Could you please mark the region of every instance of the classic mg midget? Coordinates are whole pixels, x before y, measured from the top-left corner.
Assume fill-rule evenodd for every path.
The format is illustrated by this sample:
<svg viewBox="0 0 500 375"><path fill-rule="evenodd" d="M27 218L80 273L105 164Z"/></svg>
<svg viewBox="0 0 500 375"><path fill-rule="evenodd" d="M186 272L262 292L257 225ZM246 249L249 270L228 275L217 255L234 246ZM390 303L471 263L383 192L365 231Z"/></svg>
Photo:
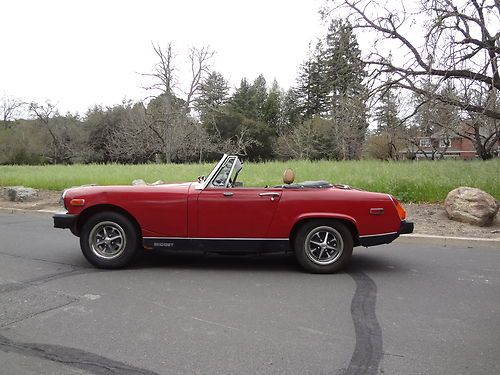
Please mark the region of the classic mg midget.
<svg viewBox="0 0 500 375"><path fill-rule="evenodd" d="M396 198L388 194L368 192L342 185L336 185L323 181L308 181L294 184L294 173L290 169L285 171L282 185L271 187L246 187L238 180L243 165L238 156L225 154L207 177L200 177L197 182L154 185L116 186L93 186L67 189L62 196L67 212L54 215L54 228L70 228L73 234L79 237L82 253L90 263L99 268L119 268L128 265L139 251L156 249L183 250L199 250L203 252L230 253L294 252L296 259L305 270L315 273L333 273L342 268L350 258L355 246L371 246L390 243L400 235L413 232L413 223L406 221L406 212Z"/></svg>

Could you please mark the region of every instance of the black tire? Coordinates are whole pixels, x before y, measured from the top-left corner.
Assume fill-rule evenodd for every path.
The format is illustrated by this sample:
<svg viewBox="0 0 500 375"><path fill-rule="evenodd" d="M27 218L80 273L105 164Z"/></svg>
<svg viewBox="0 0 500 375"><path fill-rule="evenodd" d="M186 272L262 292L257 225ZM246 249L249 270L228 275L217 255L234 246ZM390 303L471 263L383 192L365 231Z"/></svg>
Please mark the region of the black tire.
<svg viewBox="0 0 500 375"><path fill-rule="evenodd" d="M140 241L140 236L138 228L124 215L114 212L100 212L90 217L83 225L80 232L80 244L82 252L85 257L90 263L99 268L115 269L127 266L137 254Z"/></svg>
<svg viewBox="0 0 500 375"><path fill-rule="evenodd" d="M299 264L306 270L312 273L333 273L338 271L344 267L351 257L353 249L353 240L352 235L348 228L342 223L334 220L314 220L306 223L300 228L295 238L294 243L295 256Z"/></svg>

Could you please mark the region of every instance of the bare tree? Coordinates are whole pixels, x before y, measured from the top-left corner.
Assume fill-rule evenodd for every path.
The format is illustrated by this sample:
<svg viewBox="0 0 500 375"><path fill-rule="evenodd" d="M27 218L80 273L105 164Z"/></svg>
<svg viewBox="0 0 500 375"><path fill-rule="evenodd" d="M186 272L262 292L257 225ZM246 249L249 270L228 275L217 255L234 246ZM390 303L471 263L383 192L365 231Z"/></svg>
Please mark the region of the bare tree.
<svg viewBox="0 0 500 375"><path fill-rule="evenodd" d="M287 133L282 133L277 140L275 150L278 156L288 159L310 159L312 154L315 152L315 145L316 131L313 127L311 121L307 121L301 124L300 124Z"/></svg>
<svg viewBox="0 0 500 375"><path fill-rule="evenodd" d="M164 94L171 95L177 84L175 74L173 44L169 43L166 48L162 48L159 44L152 43L153 50L158 59L157 63L154 65L152 73L140 73L144 76L153 78L153 83L144 87L147 90L154 90Z"/></svg>
<svg viewBox="0 0 500 375"><path fill-rule="evenodd" d="M36 103L30 103L29 108L35 118L37 118L49 133L52 142L52 148L51 155L47 158L54 164L66 162L71 159L70 140L68 135L63 131L57 127L54 117L59 115L55 106L48 101L44 106Z"/></svg>
<svg viewBox="0 0 500 375"><path fill-rule="evenodd" d="M191 47L189 54L189 57L191 73L191 80L189 88L187 94L185 105L185 109L186 113L189 113L193 103L195 97L199 90L205 76L205 75L209 74L209 68L208 63L214 55L214 52L210 50L209 46L204 46L200 48Z"/></svg>
<svg viewBox="0 0 500 375"><path fill-rule="evenodd" d="M464 1L442 0L420 1L417 9L407 9L410 5L394 2L392 10L386 2L371 0L329 0L323 14L327 17L333 9L344 8L348 10L350 21L354 28L376 32L377 40L367 58L366 63L371 69L371 95L393 88L408 90L431 100L437 100L456 107L461 111L461 116L473 130L473 139L478 152L483 159L492 158L491 148L500 140L500 107L497 100L500 84L498 61L500 54L500 32L498 26L500 19L500 5L498 0L470 0ZM450 96L440 93L439 86L451 83L461 95ZM397 50L398 59L388 59L386 50ZM411 31L420 29L424 30L424 36ZM428 90L430 80L437 89ZM479 116L482 121L474 121Z"/></svg>
<svg viewBox="0 0 500 375"><path fill-rule="evenodd" d="M12 120L18 116L21 108L25 103L18 99L4 94L0 102L0 111L5 128L8 127L8 122Z"/></svg>
<svg viewBox="0 0 500 375"><path fill-rule="evenodd" d="M168 163L176 159L185 157L190 153L186 151L186 145L190 145L188 141L197 130L193 125L193 119L190 115L191 108L198 92L202 81L208 71L208 63L214 53L207 47L190 49L189 57L191 73L191 78L185 99L181 98L182 91L178 89L176 71L174 63L175 56L171 42L166 48L153 44L153 48L158 60L155 65L152 73L142 74L153 79L153 83L145 88L153 93L150 101L145 107L144 126L156 141L151 143L158 145L158 152L163 155L164 160Z"/></svg>

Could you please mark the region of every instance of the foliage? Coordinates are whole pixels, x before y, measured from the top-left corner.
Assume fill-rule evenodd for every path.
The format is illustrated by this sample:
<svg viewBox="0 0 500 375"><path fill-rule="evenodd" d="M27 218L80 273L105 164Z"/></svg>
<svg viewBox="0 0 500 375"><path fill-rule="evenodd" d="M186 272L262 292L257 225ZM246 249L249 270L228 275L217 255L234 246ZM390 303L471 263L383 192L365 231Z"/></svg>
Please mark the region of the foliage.
<svg viewBox="0 0 500 375"><path fill-rule="evenodd" d="M330 133L322 133L322 148L328 144L332 146L327 153L329 158L333 157L343 159L358 159L361 155L361 149L368 126L365 89L363 82L365 75L359 47L351 26L343 21L333 19L324 39L319 40L313 52L309 58L301 67L296 94L304 121L319 117L329 121ZM281 146L287 144L286 139L279 142ZM320 151L321 157L325 157L325 151ZM296 153L293 149L287 153ZM295 134L302 131L298 129Z"/></svg>
<svg viewBox="0 0 500 375"><path fill-rule="evenodd" d="M243 154L253 161L280 159L335 160L354 160L364 157L396 160L405 148L409 155L419 150L431 159L443 158L445 149L436 146L430 153L419 146L419 137L438 136L446 140L457 134L473 143L480 158L490 159L499 153L500 134L498 56L499 50L495 21L500 19L499 6L491 0L481 2L441 0L401 6L389 2L385 6L376 0L326 0L324 19L330 21L325 34L314 43L299 70L296 87L284 90L275 79L270 86L262 74L252 79L243 78L238 87L231 87L222 73L210 70L214 52L207 46L189 48L186 64L177 64L177 53L172 42L164 46L152 44L156 62L149 73L142 74L148 97L140 102L125 101L112 107L93 107L83 117L60 113L50 102L28 104L6 95L0 99L0 164L147 163L180 163L211 160L221 151ZM362 55L357 38L362 29L374 32L378 40ZM391 50L394 41L408 52L407 62L400 65L402 56L392 60ZM426 32L425 43L411 44L415 36L405 26ZM340 3L348 10L348 18L338 19L332 16ZM425 21L415 16L414 7L430 17ZM407 89L414 94L409 102L401 99ZM367 127L371 118L378 128L370 134ZM186 74L180 74L181 66L187 66ZM29 109L29 120L21 120Z"/></svg>
<svg viewBox="0 0 500 375"><path fill-rule="evenodd" d="M432 107L437 102L453 107L466 127L448 127L444 128L472 141L479 156L485 160L494 157L500 135L500 107L499 103L500 83L499 66L500 48L498 26L500 19L500 3L496 0L468 1L439 0L404 3L372 0L327 0L323 13L325 18L338 13L340 8L346 12L348 21L361 33L366 32L376 39L367 52L367 62L370 74L371 96L391 88L417 94L421 100L430 102ZM389 58L391 51L396 51L401 58L394 60ZM415 104L413 115L419 111L419 104Z"/></svg>

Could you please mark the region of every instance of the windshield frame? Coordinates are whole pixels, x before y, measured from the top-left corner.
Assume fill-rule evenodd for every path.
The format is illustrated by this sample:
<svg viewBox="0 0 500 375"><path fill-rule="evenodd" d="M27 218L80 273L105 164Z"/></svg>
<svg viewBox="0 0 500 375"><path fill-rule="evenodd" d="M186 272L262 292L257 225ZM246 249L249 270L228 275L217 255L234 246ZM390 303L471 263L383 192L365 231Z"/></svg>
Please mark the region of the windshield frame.
<svg viewBox="0 0 500 375"><path fill-rule="evenodd" d="M217 189L224 188L228 188L227 183L233 172L237 164L240 166L240 171L241 171L243 163L242 164L237 155L224 154L222 157L210 173L195 189L199 190L203 190L208 187L212 187ZM226 185L222 187L213 186L212 182L214 178L216 178L221 169L224 167L229 158L234 160L234 161L225 184Z"/></svg>

